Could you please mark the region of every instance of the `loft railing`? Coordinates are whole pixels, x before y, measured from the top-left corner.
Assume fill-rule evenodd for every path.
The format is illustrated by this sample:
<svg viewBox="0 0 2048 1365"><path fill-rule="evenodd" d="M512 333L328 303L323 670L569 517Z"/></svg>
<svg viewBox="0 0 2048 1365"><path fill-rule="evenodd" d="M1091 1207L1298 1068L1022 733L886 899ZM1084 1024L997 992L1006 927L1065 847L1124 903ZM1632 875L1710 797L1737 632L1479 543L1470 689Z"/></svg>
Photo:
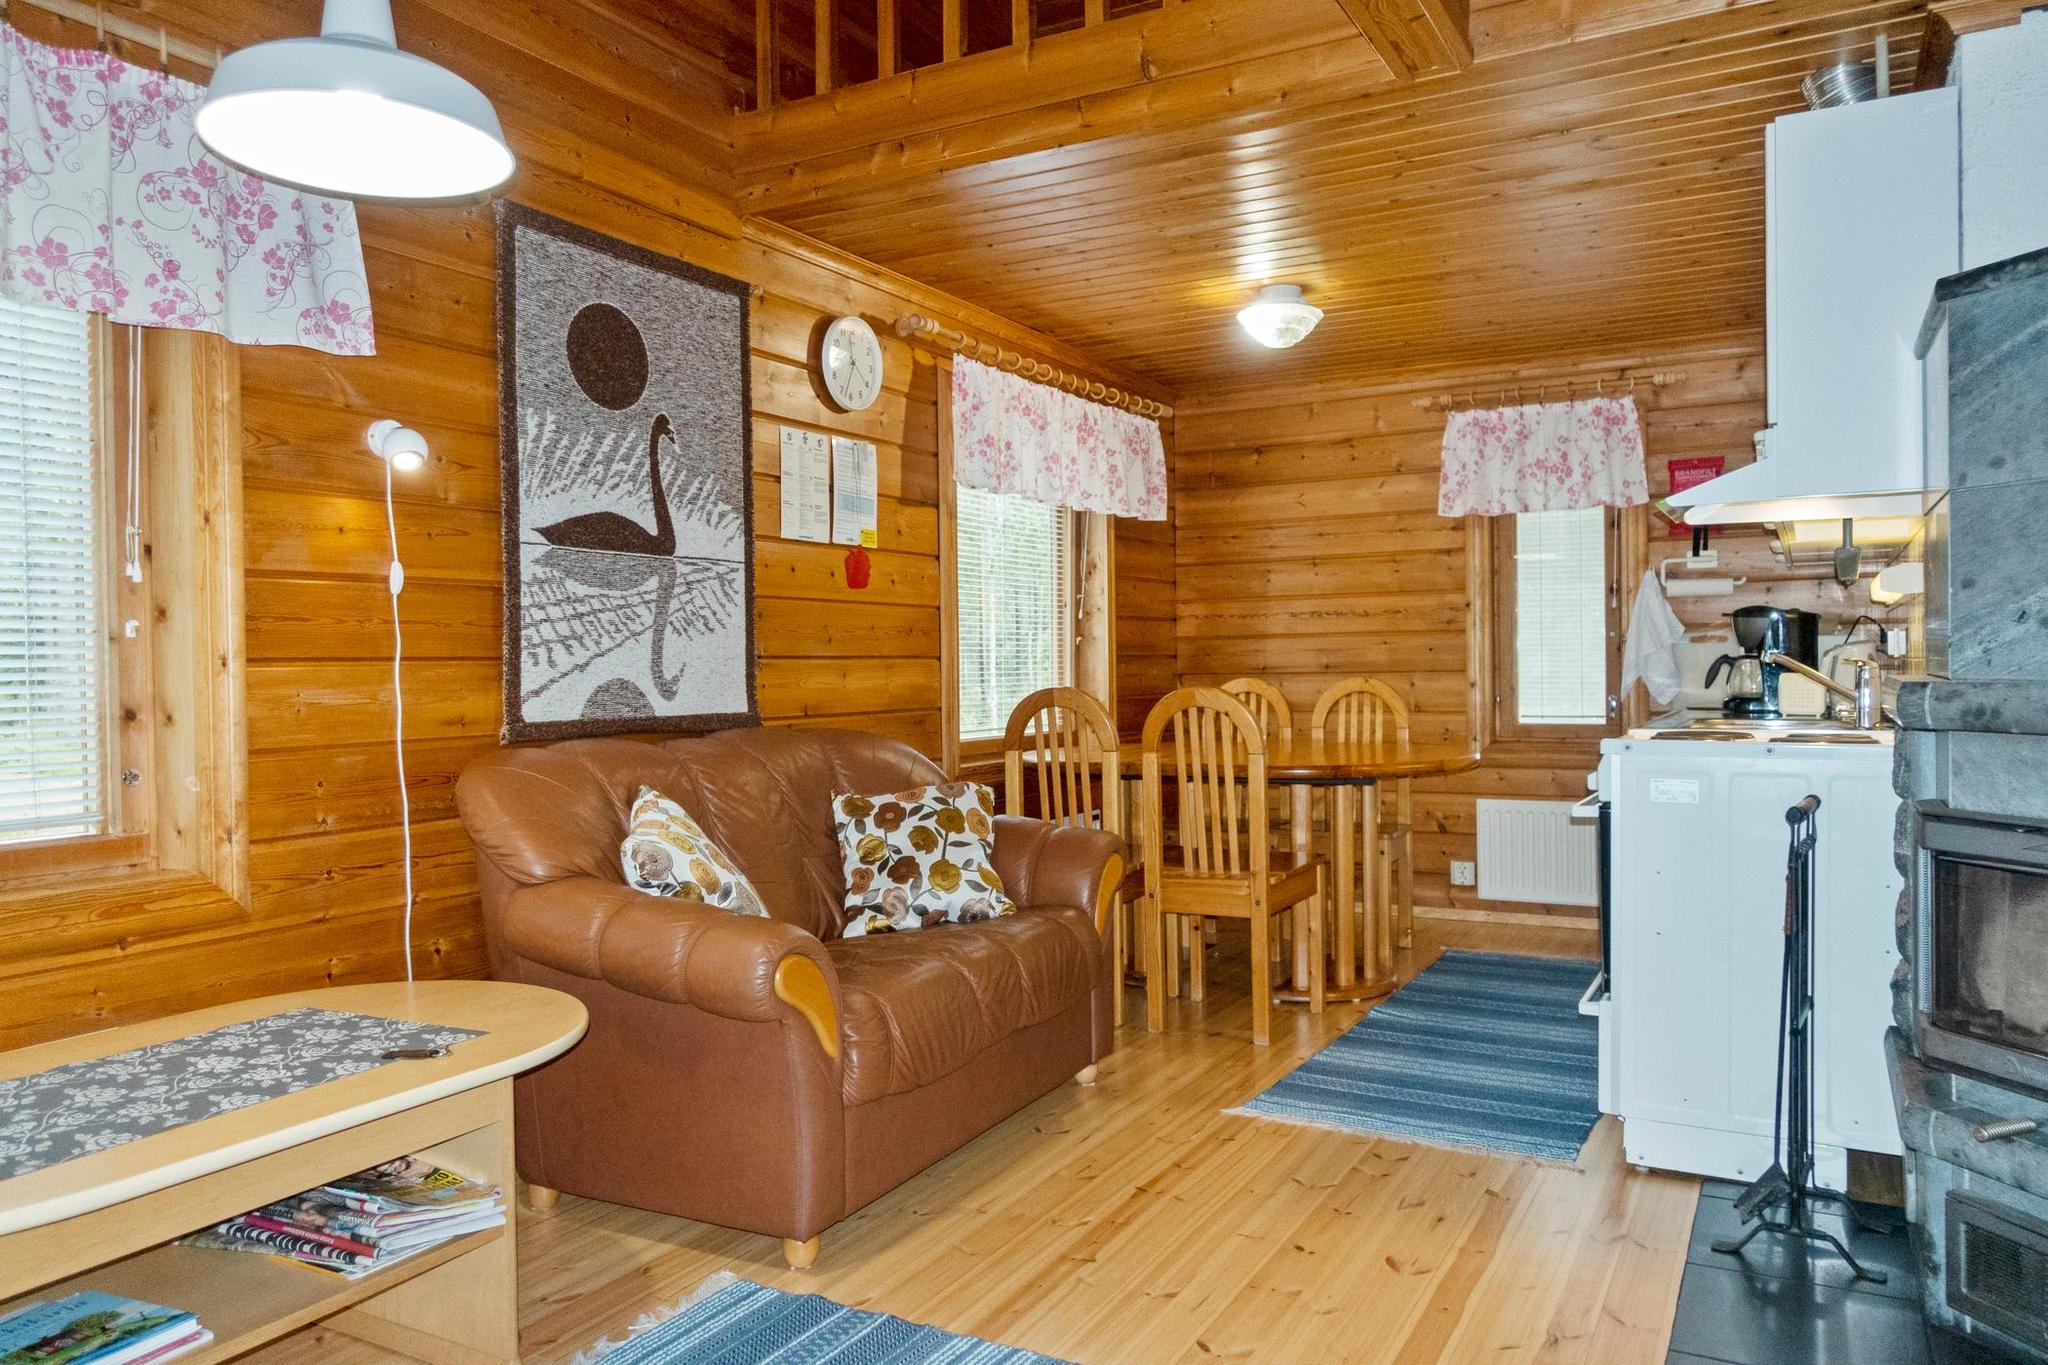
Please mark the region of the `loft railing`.
<svg viewBox="0 0 2048 1365"><path fill-rule="evenodd" d="M1035 38L1093 27L1125 16L1158 9L1182 0L756 0L754 106L762 109L990 51L1029 44Z"/></svg>

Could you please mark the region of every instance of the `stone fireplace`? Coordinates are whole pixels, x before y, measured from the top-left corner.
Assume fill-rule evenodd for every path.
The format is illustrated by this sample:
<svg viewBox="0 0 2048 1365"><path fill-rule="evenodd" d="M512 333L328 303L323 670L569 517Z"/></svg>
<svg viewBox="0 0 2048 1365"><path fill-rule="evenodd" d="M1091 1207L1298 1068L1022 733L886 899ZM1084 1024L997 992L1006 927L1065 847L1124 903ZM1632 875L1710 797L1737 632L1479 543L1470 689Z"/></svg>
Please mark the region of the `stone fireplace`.
<svg viewBox="0 0 2048 1365"><path fill-rule="evenodd" d="M1929 1319L2020 1359L2048 1363L2048 536L2048 250L1983 267L1942 281L1921 342L1927 361L1930 459L1945 460L1948 494L1927 518L1926 677L1900 688L1896 783L1903 802L1896 849L1906 882L1899 913L1901 964L1888 1049L1907 1160L1909 1206Z"/></svg>

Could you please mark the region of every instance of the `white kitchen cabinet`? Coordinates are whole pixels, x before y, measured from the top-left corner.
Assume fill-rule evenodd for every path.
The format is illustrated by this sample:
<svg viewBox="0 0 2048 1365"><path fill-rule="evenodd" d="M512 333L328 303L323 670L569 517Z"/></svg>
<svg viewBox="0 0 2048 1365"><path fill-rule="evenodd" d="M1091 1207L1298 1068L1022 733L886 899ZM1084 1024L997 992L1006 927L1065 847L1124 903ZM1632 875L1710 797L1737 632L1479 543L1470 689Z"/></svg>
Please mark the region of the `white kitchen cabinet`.
<svg viewBox="0 0 2048 1365"><path fill-rule="evenodd" d="M1767 342L1768 427L1759 461L1673 497L1679 506L1913 493L1922 487L1920 379L1913 348L1935 281L1959 268L1958 97L1950 88L1781 117L1766 130ZM1732 520L1776 520L1776 516L1734 516ZM1832 516L1879 509L1837 509Z"/></svg>
<svg viewBox="0 0 2048 1365"><path fill-rule="evenodd" d="M1612 810L1608 996L1601 1017L1603 1108L1621 1116L1625 1154L1640 1165L1746 1182L1769 1165L1778 1042L1788 807L1810 793L1820 795L1815 958L1816 1125L1821 1179L1840 1188L1849 1148L1894 1154L1901 1150L1883 1050L1896 952L1892 919L1901 882L1891 859L1891 836L1898 799L1891 790L1891 747L1629 739L1603 742L1599 788Z"/></svg>

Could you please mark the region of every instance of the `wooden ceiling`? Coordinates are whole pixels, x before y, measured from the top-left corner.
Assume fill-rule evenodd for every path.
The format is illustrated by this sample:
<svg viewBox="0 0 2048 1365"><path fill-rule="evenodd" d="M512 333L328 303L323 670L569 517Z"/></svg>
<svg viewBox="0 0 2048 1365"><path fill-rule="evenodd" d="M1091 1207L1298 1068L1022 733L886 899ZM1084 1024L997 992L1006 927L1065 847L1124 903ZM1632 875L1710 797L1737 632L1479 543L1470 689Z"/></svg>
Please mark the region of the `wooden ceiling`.
<svg viewBox="0 0 2048 1365"><path fill-rule="evenodd" d="M741 206L1059 337L1181 393L1638 350L1757 331L1763 318L1763 126L1801 107L1801 77L1835 59L1869 59L1877 32L1889 34L1896 89L1910 84L1926 13L1922 0L1484 0L1470 12L1473 66L1404 83L1390 74L1339 0L1184 0L1155 12L738 119L734 171ZM1263 352L1237 330L1232 315L1266 282L1301 282L1328 317L1308 341L1292 352ZM1114 60L1134 66L1130 79L1107 77Z"/></svg>
<svg viewBox="0 0 2048 1365"><path fill-rule="evenodd" d="M1762 126L1800 105L1799 79L1842 52L1867 54L1876 25L1891 22L1900 79L1910 73L1917 23L1906 4L1762 6L1484 63L1460 74L1319 105L1245 129L1122 135L930 176L776 212L784 223L1046 330L1181 390L1378 375L1405 368L1604 353L1757 328L1763 304ZM1300 281L1329 316L1311 340L1290 353L1264 353L1238 331L1232 316L1263 282Z"/></svg>

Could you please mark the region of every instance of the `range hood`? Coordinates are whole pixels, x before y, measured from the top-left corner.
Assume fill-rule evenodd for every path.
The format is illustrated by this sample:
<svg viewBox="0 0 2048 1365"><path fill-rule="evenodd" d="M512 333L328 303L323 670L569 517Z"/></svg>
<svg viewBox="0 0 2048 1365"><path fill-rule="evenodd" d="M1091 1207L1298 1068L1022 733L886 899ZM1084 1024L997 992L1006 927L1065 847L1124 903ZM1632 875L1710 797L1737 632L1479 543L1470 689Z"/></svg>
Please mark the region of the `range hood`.
<svg viewBox="0 0 2048 1365"><path fill-rule="evenodd" d="M1838 521L1843 518L1918 517L1926 502L1918 486L1821 493L1816 489L1816 479L1825 479L1839 487L1853 488L1854 480L1836 482L1825 473L1807 468L1796 458L1771 451L1773 432L1758 432L1758 457L1753 463L1669 496L1669 505L1685 510L1684 521L1692 525L1808 521Z"/></svg>
<svg viewBox="0 0 2048 1365"><path fill-rule="evenodd" d="M1767 422L1756 442L1756 462L1672 495L1668 501L1692 525L1827 520L1922 514L1927 483L1921 369L1914 350L1934 283L1958 268L1959 212L1957 93L1941 88L1779 117L1766 130L1765 330Z"/></svg>

